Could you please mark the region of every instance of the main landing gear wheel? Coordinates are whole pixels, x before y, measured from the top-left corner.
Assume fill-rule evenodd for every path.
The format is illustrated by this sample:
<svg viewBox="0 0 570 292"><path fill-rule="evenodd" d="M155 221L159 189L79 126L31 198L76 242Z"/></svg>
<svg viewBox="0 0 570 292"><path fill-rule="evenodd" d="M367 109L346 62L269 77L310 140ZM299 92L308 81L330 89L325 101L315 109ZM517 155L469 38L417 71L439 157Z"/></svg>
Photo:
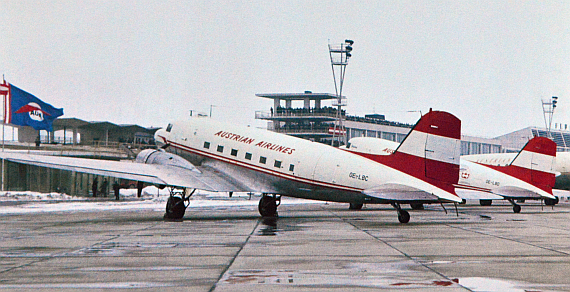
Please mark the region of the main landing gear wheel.
<svg viewBox="0 0 570 292"><path fill-rule="evenodd" d="M408 223L410 220L410 215L407 211L402 209L398 203L392 203L392 206L397 210L398 214L398 219L400 223Z"/></svg>
<svg viewBox="0 0 570 292"><path fill-rule="evenodd" d="M170 188L170 196L168 199L164 216L164 219L177 221L182 219L184 217L185 211L189 204L189 200L190 198L196 190L195 188L188 196L185 191L181 194L175 194L174 188Z"/></svg>
<svg viewBox="0 0 570 292"><path fill-rule="evenodd" d="M260 200L258 208L259 212L262 217L278 217L277 207L279 206L281 202L281 198L280 196L263 194L261 199Z"/></svg>
<svg viewBox="0 0 570 292"><path fill-rule="evenodd" d="M349 210L361 210L363 208L363 204L361 203L349 203Z"/></svg>
<svg viewBox="0 0 570 292"><path fill-rule="evenodd" d="M544 202L546 206L553 206L559 203L559 198L557 197L554 199L545 199Z"/></svg>

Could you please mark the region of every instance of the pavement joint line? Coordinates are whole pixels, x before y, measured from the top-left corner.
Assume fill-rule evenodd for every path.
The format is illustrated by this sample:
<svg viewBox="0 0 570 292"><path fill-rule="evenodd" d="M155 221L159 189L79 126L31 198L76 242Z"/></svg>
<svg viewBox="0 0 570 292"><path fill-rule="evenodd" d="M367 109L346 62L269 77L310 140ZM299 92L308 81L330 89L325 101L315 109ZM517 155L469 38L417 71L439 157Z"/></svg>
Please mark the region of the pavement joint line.
<svg viewBox="0 0 570 292"><path fill-rule="evenodd" d="M262 218L258 219L256 224L239 249L236 253L231 259L224 270L220 273L220 275L216 281L210 289L209 292L213 292L216 288L218 284L233 264L242 251L245 246L246 246L261 222Z"/></svg>
<svg viewBox="0 0 570 292"><path fill-rule="evenodd" d="M568 256L570 255L569 253L557 250L553 248L546 247L531 243L525 242L511 238L506 237L498 235L495 235L480 231L462 227L450 225L451 224L445 224L445 226L470 232L488 236L493 237L499 239L506 240L526 245L546 250Z"/></svg>
<svg viewBox="0 0 570 292"><path fill-rule="evenodd" d="M0 271L0 274L2 274L13 271L18 269L32 266L32 265L49 261L55 258L61 257L74 252L77 251L88 248L103 244L103 243L119 238L119 237L132 235L134 233L149 229L155 227L160 223L156 223L151 226L136 230L134 230L126 234L120 235L116 235L112 237L99 242L93 244L88 247L82 247L78 249L69 249L68 251L52 254L48 256L44 256L40 257L40 259L29 262L15 267L9 268L5 270ZM60 225L62 224L52 224L51 227Z"/></svg>
<svg viewBox="0 0 570 292"><path fill-rule="evenodd" d="M364 233L378 241L381 242L391 248L400 253L405 257L417 264L423 267L441 277L447 280L455 283L452 279L423 263L394 246L389 243L381 238L372 234L366 230L363 229L357 226L350 221L343 217L330 210L327 210L322 207L320 207L324 210L330 212L334 216L338 217L344 222L352 226L356 229ZM455 284L468 291L474 292L474 291L458 283Z"/></svg>

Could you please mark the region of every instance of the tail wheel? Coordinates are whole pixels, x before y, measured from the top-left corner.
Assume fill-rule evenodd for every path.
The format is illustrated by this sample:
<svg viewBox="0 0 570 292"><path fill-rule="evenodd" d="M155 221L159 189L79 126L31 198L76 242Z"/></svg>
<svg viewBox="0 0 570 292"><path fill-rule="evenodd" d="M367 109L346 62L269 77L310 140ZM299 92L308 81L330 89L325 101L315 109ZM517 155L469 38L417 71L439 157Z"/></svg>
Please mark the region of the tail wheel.
<svg viewBox="0 0 570 292"><path fill-rule="evenodd" d="M521 206L516 204L514 206L513 204L513 209L514 213L520 213L521 211Z"/></svg>
<svg viewBox="0 0 570 292"><path fill-rule="evenodd" d="M408 223L410 220L410 215L407 211L403 210L400 210L398 213L398 219L400 223Z"/></svg>
<svg viewBox="0 0 570 292"><path fill-rule="evenodd" d="M267 195L263 195L261 199L260 200L258 208L259 212L262 217L278 217L277 208L277 199L273 196Z"/></svg>
<svg viewBox="0 0 570 292"><path fill-rule="evenodd" d="M390 204L397 210L398 215L398 219L400 223L408 223L410 219L410 213L402 209L399 203L394 202Z"/></svg>

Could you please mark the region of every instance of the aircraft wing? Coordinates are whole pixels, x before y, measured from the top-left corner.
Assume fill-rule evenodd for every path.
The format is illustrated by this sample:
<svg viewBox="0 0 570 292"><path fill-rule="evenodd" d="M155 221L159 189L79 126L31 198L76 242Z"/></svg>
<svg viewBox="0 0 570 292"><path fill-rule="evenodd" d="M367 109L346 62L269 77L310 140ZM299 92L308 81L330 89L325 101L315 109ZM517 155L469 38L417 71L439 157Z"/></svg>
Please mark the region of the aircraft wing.
<svg viewBox="0 0 570 292"><path fill-rule="evenodd" d="M252 191L247 188L228 178L223 174L210 167L197 167L193 170L170 165L148 164L125 161L117 161L44 155L36 155L24 153L10 152L0 152L0 157L12 162L56 169L106 176L146 182L153 184L180 187L195 188L210 191Z"/></svg>
<svg viewBox="0 0 570 292"><path fill-rule="evenodd" d="M451 202L461 202L461 199L455 195L434 187L433 186L421 189L404 184L394 183L388 183L369 189L363 191L364 194L373 197L386 200L403 201L432 201L437 200Z"/></svg>
<svg viewBox="0 0 570 292"><path fill-rule="evenodd" d="M468 200L502 200L505 198L504 197L488 192L476 190L466 189L462 189L456 188L456 192L459 196L460 198Z"/></svg>
<svg viewBox="0 0 570 292"><path fill-rule="evenodd" d="M553 199L556 197L544 191L537 188L536 191L531 190L527 188L525 188L514 186L506 186L498 189L493 192L497 194L506 198L521 199L526 199L524 198L531 199L544 198Z"/></svg>

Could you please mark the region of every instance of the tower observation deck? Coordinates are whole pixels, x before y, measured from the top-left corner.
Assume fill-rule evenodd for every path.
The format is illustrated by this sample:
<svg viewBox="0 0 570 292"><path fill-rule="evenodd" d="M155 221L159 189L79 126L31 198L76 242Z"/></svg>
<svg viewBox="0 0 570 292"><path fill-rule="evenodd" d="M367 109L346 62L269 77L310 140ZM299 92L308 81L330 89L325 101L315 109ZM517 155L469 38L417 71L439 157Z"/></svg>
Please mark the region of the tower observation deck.
<svg viewBox="0 0 570 292"><path fill-rule="evenodd" d="M322 106L322 100L333 100L333 103L338 100L337 94L323 93L314 93L307 91L303 93L266 93L256 94L256 96L266 98L273 99L274 104L269 112L263 111L256 112L256 119L263 119L269 121L268 128L273 131L311 140L317 142L330 143L335 130L334 123L338 117L338 109L330 106ZM293 107L293 101L303 102L303 107ZM344 136L345 133L339 133L338 129L334 136ZM344 117L345 111L341 110L340 114ZM284 106L282 101L285 102Z"/></svg>

